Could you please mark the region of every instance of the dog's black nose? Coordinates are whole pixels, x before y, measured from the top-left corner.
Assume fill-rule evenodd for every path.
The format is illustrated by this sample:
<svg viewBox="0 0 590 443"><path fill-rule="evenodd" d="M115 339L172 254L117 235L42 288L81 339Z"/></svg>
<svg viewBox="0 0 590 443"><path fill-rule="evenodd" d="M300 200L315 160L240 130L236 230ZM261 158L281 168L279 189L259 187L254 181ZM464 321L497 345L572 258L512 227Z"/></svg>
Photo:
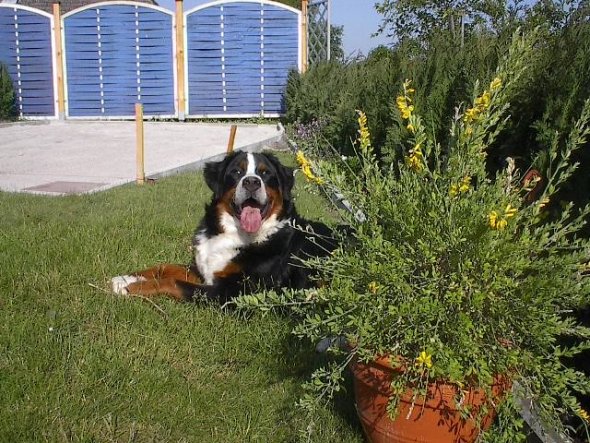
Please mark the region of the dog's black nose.
<svg viewBox="0 0 590 443"><path fill-rule="evenodd" d="M261 186L261 179L255 176L248 176L243 179L243 187L248 191L252 193L253 192L257 191Z"/></svg>

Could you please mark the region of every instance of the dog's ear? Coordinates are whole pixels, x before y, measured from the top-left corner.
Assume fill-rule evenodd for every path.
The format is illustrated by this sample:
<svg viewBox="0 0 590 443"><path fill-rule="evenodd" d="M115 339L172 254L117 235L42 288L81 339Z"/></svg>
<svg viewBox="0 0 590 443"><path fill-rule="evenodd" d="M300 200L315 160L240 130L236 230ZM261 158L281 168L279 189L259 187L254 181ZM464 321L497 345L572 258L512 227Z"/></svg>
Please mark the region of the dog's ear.
<svg viewBox="0 0 590 443"><path fill-rule="evenodd" d="M293 169L282 164L274 155L270 154L265 154L268 159L273 165L277 171L280 181L282 186L283 196L285 200L291 200L291 192L295 182L294 173Z"/></svg>
<svg viewBox="0 0 590 443"><path fill-rule="evenodd" d="M205 164L204 171L204 175L205 181L209 188L213 191L215 198L221 197L223 182L223 177L227 163L228 163L228 156L225 159L218 162L209 162Z"/></svg>

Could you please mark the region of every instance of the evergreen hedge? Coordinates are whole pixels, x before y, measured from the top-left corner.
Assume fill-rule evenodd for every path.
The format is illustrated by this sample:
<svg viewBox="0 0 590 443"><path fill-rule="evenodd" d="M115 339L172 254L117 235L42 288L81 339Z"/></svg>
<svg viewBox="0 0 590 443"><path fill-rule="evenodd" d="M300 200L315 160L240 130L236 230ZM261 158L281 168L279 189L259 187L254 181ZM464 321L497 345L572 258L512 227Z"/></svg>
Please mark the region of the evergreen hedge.
<svg viewBox="0 0 590 443"><path fill-rule="evenodd" d="M289 124L307 125L318 120L322 122L321 137L345 155L354 153L352 140L356 140L355 109L366 111L375 146L382 147L378 154L387 159L399 158L400 142L404 135L399 133L401 125L392 124L397 117L394 111L395 98L404 79L412 79L417 91L414 105L424 118L428 129L443 146L449 134L446 128L454 117L456 106L472 100L471 93L476 82L489 77L496 68L499 58L506 52L509 38L483 31L474 33L466 39L462 48L443 31L439 31L421 50L401 44L393 49L381 47L373 51L364 59L341 64L332 63L314 66L306 74L291 73L286 94L287 113L284 120ZM562 135L555 141L556 133L567 134L571 130L575 116L580 114L584 100L590 96L590 24L582 22L571 24L561 29L539 30L542 36L538 41L525 76L512 95L512 118L489 153L489 168L494 171L502 167L507 156L513 157L521 168L535 160L541 170L547 167L547 152L551 143L565 144ZM576 158L582 165L571 181L569 199L581 203L590 201L590 184L587 178L590 166L588 149L581 149Z"/></svg>
<svg viewBox="0 0 590 443"><path fill-rule="evenodd" d="M15 96L12 81L5 66L0 63L0 121L5 120L12 120L17 117L16 108Z"/></svg>

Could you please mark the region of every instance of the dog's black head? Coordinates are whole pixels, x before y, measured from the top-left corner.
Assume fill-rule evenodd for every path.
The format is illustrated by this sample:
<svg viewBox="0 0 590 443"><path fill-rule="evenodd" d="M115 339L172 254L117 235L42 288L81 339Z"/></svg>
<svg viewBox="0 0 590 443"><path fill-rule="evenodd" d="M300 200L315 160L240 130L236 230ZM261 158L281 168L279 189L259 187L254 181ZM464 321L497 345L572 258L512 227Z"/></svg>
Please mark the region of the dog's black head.
<svg viewBox="0 0 590 443"><path fill-rule="evenodd" d="M291 191L294 184L293 170L281 164L277 158L270 154L249 153L238 151L227 156L223 161L205 164L204 174L206 182L214 194L213 199L220 218L226 213L239 222L240 229L250 234L256 233L269 220L280 220L287 217L292 209L291 196Z"/></svg>

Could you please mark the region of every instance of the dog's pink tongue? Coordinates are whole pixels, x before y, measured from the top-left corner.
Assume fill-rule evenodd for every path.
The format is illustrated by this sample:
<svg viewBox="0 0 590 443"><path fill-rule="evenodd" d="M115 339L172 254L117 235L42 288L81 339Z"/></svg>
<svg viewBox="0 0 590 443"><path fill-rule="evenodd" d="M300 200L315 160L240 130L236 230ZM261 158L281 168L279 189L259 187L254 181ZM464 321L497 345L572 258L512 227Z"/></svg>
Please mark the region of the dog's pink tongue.
<svg viewBox="0 0 590 443"><path fill-rule="evenodd" d="M240 221L241 226L243 230L249 233L253 233L257 232L260 228L262 223L262 217L260 209L255 207L249 206L245 206L241 212Z"/></svg>

